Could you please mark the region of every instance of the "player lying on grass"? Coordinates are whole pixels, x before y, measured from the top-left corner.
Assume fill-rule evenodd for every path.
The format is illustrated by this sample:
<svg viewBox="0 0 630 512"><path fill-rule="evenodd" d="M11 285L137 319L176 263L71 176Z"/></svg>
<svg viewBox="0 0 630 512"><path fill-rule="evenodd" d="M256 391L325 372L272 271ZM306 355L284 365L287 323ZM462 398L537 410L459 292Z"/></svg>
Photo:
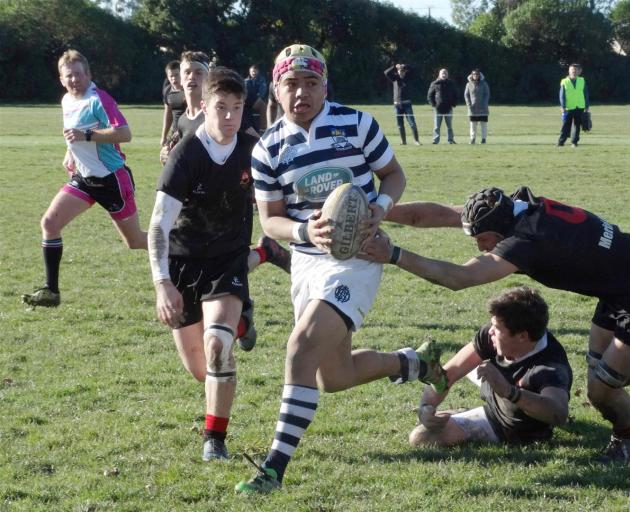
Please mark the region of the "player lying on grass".
<svg viewBox="0 0 630 512"><path fill-rule="evenodd" d="M257 475L236 485L236 491L244 493L268 492L280 486L287 466L316 411L319 399L319 389L329 392L339 391L395 374L403 381L420 379L441 386L445 383L434 346L385 353L369 350L352 350L352 333L359 329L372 304L381 279L382 265L353 258L340 262L328 254L333 227L320 217L323 202L336 186L349 182L362 187L371 202L372 217L366 227L373 235L387 211L401 195L405 185L404 174L376 121L368 114L326 100L327 66L320 52L306 45L297 44L286 48L276 58L273 74L274 87L285 114L263 136L254 149L252 160L257 202L263 230L272 238L291 241L294 250L291 272L295 325L288 341L282 402L272 446ZM373 175L381 180L378 194Z"/></svg>
<svg viewBox="0 0 630 512"><path fill-rule="evenodd" d="M522 187L510 197L498 188L485 189L470 196L463 208L453 208L433 203L410 203L391 211L388 220L420 227L462 226L465 233L473 237L483 254L461 265L429 258L398 248L385 236L369 240L365 246L365 258L377 262L393 262L398 266L433 283L457 290L498 280L518 271L549 287L599 298L591 323L588 356L588 395L591 402L612 425L613 430L610 442L599 459L606 462L614 460L630 461L630 396L623 388L630 383L630 248L630 234L621 232L619 227L585 210L542 197L535 197L528 188Z"/></svg>
<svg viewBox="0 0 630 512"><path fill-rule="evenodd" d="M117 230L130 249L147 249L147 234L140 229L134 194L134 184L131 170L126 166L125 157L118 144L131 141L131 131L116 103L108 94L93 83L87 59L76 50L67 50L58 61L60 80L67 92L62 99L63 121L63 134L67 147L63 165L70 176L70 181L61 188L50 204L41 221L43 255L46 273L46 284L34 292L22 296L23 302L32 306L55 307L60 304L59 275L63 249L61 232L69 223L96 203L100 204L109 214Z"/></svg>
<svg viewBox="0 0 630 512"><path fill-rule="evenodd" d="M523 443L550 439L554 426L563 424L567 418L572 374L565 350L547 328L549 308L537 291L526 287L505 290L487 303L492 322L480 329L472 340L444 365L450 389L456 382L471 372L476 373L485 405L455 414L443 412L436 413L436 409L449 392L438 393L432 387L426 386L418 411L419 425L410 433L409 440L412 446L427 444L452 445L472 441L496 443L500 442Z"/></svg>

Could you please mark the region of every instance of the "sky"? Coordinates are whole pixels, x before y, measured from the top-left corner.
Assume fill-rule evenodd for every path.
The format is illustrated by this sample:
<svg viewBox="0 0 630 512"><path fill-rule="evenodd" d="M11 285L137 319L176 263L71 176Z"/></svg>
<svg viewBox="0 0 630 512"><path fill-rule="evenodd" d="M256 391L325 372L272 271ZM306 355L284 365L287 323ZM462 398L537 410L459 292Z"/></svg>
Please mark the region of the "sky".
<svg viewBox="0 0 630 512"><path fill-rule="evenodd" d="M417 14L423 16L427 16L430 10L431 17L443 19L449 23L452 24L450 0L386 0L395 6L408 11L412 11Z"/></svg>

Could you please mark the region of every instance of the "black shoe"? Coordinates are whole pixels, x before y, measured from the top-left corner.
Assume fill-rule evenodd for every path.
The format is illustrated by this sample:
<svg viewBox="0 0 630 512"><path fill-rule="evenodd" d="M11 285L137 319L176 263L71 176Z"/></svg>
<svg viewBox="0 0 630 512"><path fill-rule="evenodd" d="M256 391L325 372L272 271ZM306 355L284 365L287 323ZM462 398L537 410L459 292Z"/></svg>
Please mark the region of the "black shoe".
<svg viewBox="0 0 630 512"><path fill-rule="evenodd" d="M246 325L246 332L240 337L236 339L237 342L240 348L245 351L251 351L255 346L257 339L257 333L254 324L254 305L253 300L250 299L244 302L241 317L243 318Z"/></svg>
<svg viewBox="0 0 630 512"><path fill-rule="evenodd" d="M481 144L486 144L486 140L487 139L483 138L482 137Z"/></svg>
<svg viewBox="0 0 630 512"><path fill-rule="evenodd" d="M607 446L597 458L596 456L596 461L605 463L618 462L630 463L630 439L622 439L618 438L613 434Z"/></svg>
<svg viewBox="0 0 630 512"><path fill-rule="evenodd" d="M40 288L30 294L22 294L22 302L30 306L51 307L56 307L60 305L60 293L52 292L47 286Z"/></svg>
<svg viewBox="0 0 630 512"><path fill-rule="evenodd" d="M453 140L449 140L448 143L451 144L455 144L457 143Z"/></svg>

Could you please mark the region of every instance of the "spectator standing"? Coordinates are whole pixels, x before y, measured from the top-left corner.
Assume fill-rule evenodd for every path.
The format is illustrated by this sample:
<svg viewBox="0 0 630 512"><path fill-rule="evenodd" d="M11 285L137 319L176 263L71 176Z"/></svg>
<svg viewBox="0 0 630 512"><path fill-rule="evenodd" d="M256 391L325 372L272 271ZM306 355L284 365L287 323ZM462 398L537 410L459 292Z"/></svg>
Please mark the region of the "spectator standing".
<svg viewBox="0 0 630 512"><path fill-rule="evenodd" d="M402 63L398 63L384 71L385 76L393 83L393 97L396 120L401 139L401 145L406 145L406 135L404 123L405 116L413 134L415 144L420 146L417 127L412 107L412 104L409 93L409 86L408 82L410 78L411 68L406 64Z"/></svg>
<svg viewBox="0 0 630 512"><path fill-rule="evenodd" d="M475 144L477 132L477 124L481 123L481 143L485 145L487 137L487 128L489 112L490 87L479 69L474 69L468 77L468 82L466 86L464 95L466 104L468 108L468 112L470 124L470 144Z"/></svg>
<svg viewBox="0 0 630 512"><path fill-rule="evenodd" d="M457 104L457 94L455 86L452 80L450 80L448 70L444 68L439 71L438 78L430 84L427 96L428 101L434 109L434 121L433 144L439 144L442 120L445 120L448 134L448 144L455 144L454 136L452 126L452 117L453 109Z"/></svg>

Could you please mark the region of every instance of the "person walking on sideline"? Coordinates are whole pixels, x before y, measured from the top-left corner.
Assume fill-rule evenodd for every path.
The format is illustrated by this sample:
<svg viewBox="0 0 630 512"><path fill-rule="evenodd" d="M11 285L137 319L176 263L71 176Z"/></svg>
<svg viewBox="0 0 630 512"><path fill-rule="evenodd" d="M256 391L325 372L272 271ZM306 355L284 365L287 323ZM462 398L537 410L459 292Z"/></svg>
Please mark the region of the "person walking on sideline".
<svg viewBox="0 0 630 512"><path fill-rule="evenodd" d="M562 124L560 136L556 146L564 146L567 139L571 136L571 143L574 148L578 146L582 121L582 115L584 111L588 112L590 107L589 91L585 80L581 75L582 69L580 64L570 64L568 72L568 76L561 80L560 84L559 97L562 115Z"/></svg>

